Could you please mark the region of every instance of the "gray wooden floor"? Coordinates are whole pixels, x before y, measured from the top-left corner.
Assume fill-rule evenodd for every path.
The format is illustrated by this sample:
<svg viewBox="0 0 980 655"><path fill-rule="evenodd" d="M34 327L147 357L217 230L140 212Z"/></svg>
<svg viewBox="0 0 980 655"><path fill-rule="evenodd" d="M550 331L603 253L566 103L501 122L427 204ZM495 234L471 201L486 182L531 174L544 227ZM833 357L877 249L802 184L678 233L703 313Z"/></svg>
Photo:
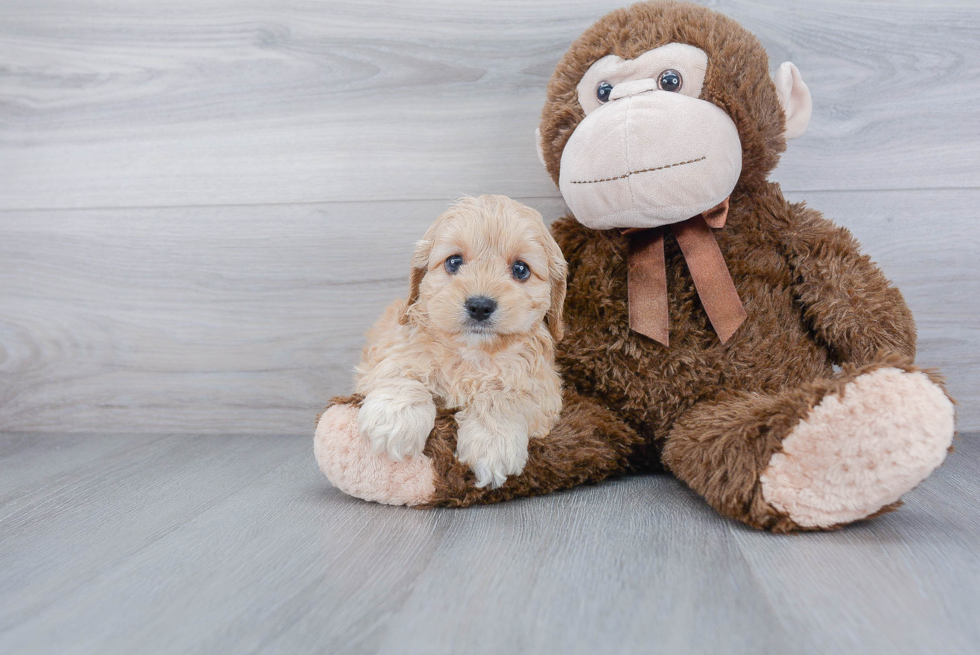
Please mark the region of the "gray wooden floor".
<svg viewBox="0 0 980 655"><path fill-rule="evenodd" d="M0 653L377 652L980 653L980 152L980 5L975 1L857 3L844 0L709 2L759 35L775 65L789 59L799 66L815 98L811 129L791 146L773 177L787 193L850 228L904 293L920 325L919 363L943 369L958 404L961 439L946 466L910 495L902 511L837 533L778 537L749 531L719 518L669 476L632 478L543 498L467 510L415 511L364 504L334 491L314 467L312 424L326 397L347 391L364 330L390 300L404 291L412 243L454 197L505 192L556 218L565 206L536 159L533 138L549 75L568 44L598 16L627 0L166 0L0 0Z"/></svg>
<svg viewBox="0 0 980 655"><path fill-rule="evenodd" d="M73 435L8 434L0 439L0 518L0 653L651 653L975 653L980 651L980 475L978 435L963 436L945 467L909 495L901 511L839 532L783 536L755 532L720 518L669 476L634 477L545 497L471 509L424 511L373 505L346 496L326 485L311 456L309 436Z"/></svg>

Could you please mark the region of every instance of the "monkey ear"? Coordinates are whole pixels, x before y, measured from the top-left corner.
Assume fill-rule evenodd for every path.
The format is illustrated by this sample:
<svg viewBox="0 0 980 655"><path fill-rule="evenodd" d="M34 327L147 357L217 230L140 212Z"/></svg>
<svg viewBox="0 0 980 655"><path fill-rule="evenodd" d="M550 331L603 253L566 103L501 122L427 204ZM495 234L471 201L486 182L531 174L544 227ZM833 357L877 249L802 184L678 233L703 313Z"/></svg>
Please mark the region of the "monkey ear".
<svg viewBox="0 0 980 655"><path fill-rule="evenodd" d="M792 62L784 62L779 67L774 76L774 80L779 101L785 116L785 130L784 135L787 140L795 139L803 135L807 128L812 113L812 99L807 85L803 82L802 77L797 67Z"/></svg>
<svg viewBox="0 0 980 655"><path fill-rule="evenodd" d="M416 245L412 260L410 278L409 292L404 312L398 321L402 324L407 324L409 320L410 309L415 305L418 300L420 291L420 285L424 277L428 267L428 261L431 249L433 244L431 239L422 238Z"/></svg>
<svg viewBox="0 0 980 655"><path fill-rule="evenodd" d="M546 167L543 150L543 142L541 133L539 128L535 129L536 142L536 146L538 158L542 165Z"/></svg>

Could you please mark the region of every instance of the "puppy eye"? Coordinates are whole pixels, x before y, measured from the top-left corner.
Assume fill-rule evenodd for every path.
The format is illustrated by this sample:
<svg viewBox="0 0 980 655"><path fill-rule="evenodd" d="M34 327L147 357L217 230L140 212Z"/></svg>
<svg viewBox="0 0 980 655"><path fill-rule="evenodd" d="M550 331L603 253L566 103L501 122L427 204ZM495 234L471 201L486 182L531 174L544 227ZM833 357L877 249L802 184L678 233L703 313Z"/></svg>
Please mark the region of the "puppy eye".
<svg viewBox="0 0 980 655"><path fill-rule="evenodd" d="M463 260L462 256L458 255L452 255L446 259L445 264L445 268L447 272L451 274L455 274L463 264Z"/></svg>
<svg viewBox="0 0 980 655"><path fill-rule="evenodd" d="M512 266L512 274L515 279L519 281L523 281L527 280L531 272L527 264L521 261L517 261Z"/></svg>
<svg viewBox="0 0 980 655"><path fill-rule="evenodd" d="M613 89L613 85L607 81L601 81L596 89L596 97L601 103L605 103L609 101L610 95Z"/></svg>
<svg viewBox="0 0 980 655"><path fill-rule="evenodd" d="M679 91L682 86L682 78L679 72L673 69L669 69L662 72L659 76L657 82L658 88L665 91L674 92Z"/></svg>

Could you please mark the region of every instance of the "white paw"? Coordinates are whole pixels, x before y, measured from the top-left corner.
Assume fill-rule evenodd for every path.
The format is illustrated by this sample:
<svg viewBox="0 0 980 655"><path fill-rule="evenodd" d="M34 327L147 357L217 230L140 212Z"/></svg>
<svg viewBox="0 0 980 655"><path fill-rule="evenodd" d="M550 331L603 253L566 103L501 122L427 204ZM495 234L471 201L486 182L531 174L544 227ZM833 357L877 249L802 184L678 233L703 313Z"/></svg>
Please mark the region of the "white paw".
<svg viewBox="0 0 980 655"><path fill-rule="evenodd" d="M421 453L434 426L436 410L430 393L420 385L416 388L412 386L384 387L372 390L365 397L357 416L357 426L359 433L369 441L374 452L385 452L393 460L400 461L404 458L417 456Z"/></svg>
<svg viewBox="0 0 980 655"><path fill-rule="evenodd" d="M528 434L526 424L521 420L507 419L494 422L492 428L480 419L462 417L458 413L457 459L470 466L476 476L476 486L481 488L488 486L494 489L503 485L508 476L521 474L528 459Z"/></svg>
<svg viewBox="0 0 980 655"><path fill-rule="evenodd" d="M771 505L784 512L800 525L808 527L828 527L861 519L894 502L924 479L944 460L954 432L954 406L940 388L921 372L910 373L894 368L882 368L860 376L846 385L843 396L828 395L784 438L782 452L774 454L761 478L763 496Z"/></svg>

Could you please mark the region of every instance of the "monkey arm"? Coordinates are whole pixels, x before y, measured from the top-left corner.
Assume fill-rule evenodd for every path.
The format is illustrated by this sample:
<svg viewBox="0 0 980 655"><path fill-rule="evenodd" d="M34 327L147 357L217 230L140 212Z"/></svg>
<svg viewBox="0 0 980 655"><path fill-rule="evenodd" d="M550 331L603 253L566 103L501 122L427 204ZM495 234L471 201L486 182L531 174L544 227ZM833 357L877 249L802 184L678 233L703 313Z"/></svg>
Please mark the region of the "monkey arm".
<svg viewBox="0 0 980 655"><path fill-rule="evenodd" d="M370 443L360 435L356 425L363 398L359 395L336 398L318 420L313 446L318 464L334 486L349 495L380 503L415 506L464 506L499 502L517 497L538 495L586 483L594 483L629 470L631 455L643 440L633 429L596 402L566 390L562 412L557 424L547 436L529 440L527 461L522 474L509 477L500 488L476 487L471 467L457 459L457 424L454 411L440 409L422 455L394 461L386 454L372 451Z"/></svg>
<svg viewBox="0 0 980 655"><path fill-rule="evenodd" d="M471 469L455 457L457 425L451 413L442 409L424 450L432 465L434 493L423 505L457 507L498 502L518 497L539 495L587 483L595 483L628 470L630 456L642 442L642 437L605 407L572 391L565 391L562 413L557 423L547 436L529 440L527 462L521 474L507 479L503 486L495 489L474 487Z"/></svg>
<svg viewBox="0 0 980 655"><path fill-rule="evenodd" d="M890 352L914 359L916 347L916 330L913 317L899 290L893 286L868 256L860 253L858 244L849 231L832 223L815 210L808 209L801 204L789 204L791 224L784 237L784 243L789 263L794 273L794 292L803 309L804 317L819 339L828 347L836 363L851 362L861 365L871 362L884 353Z"/></svg>

